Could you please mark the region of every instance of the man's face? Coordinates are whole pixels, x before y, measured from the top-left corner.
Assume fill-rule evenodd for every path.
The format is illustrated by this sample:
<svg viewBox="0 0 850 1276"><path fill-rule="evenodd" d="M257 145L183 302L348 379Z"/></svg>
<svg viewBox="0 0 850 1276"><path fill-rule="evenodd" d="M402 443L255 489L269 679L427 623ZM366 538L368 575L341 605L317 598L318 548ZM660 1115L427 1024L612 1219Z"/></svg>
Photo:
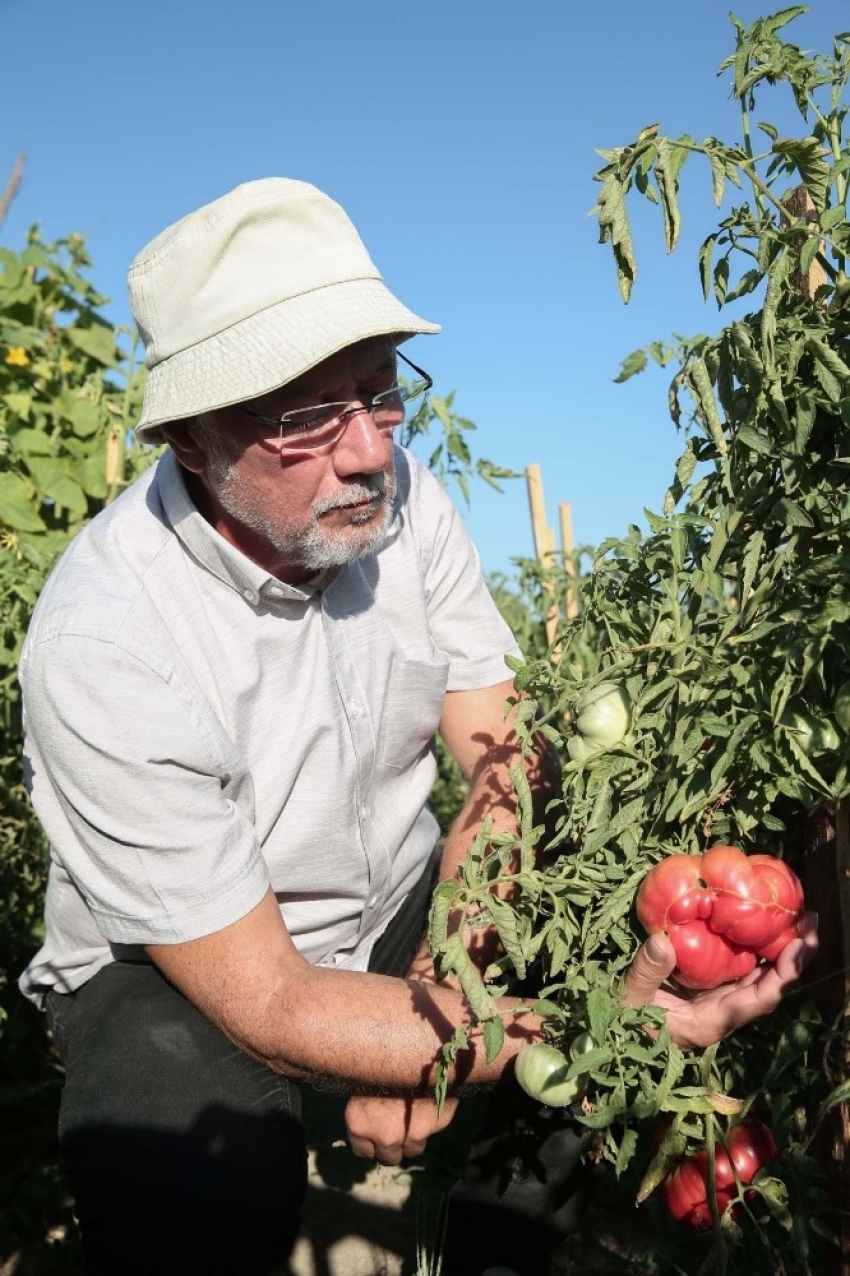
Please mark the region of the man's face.
<svg viewBox="0 0 850 1276"><path fill-rule="evenodd" d="M392 439L377 432L368 411L351 416L343 435L332 449L317 455L280 453L276 446L277 432L231 407L201 417L202 432L195 434L205 454L203 468L190 464L197 476L192 490L203 513L218 531L256 562L287 583L299 583L322 569L339 566L376 551L385 540L391 520L394 485ZM277 419L285 412L329 402L369 403L374 395L394 384L396 374L395 344L388 338L376 338L344 349L288 386L245 405L266 417Z"/></svg>

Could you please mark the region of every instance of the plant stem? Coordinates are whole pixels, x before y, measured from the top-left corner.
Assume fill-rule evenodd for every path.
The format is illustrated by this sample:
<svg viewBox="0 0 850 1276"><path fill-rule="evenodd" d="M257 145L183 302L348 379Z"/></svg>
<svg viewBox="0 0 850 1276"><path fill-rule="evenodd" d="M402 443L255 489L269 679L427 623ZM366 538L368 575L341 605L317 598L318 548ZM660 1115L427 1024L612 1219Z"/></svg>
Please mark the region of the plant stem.
<svg viewBox="0 0 850 1276"><path fill-rule="evenodd" d="M746 106L745 96L740 97L741 109L742 130L745 153L748 159L747 171L753 186L754 201L759 214L763 216L765 209L761 198L760 183L753 182L753 175L755 171L753 163L753 153L749 112Z"/></svg>

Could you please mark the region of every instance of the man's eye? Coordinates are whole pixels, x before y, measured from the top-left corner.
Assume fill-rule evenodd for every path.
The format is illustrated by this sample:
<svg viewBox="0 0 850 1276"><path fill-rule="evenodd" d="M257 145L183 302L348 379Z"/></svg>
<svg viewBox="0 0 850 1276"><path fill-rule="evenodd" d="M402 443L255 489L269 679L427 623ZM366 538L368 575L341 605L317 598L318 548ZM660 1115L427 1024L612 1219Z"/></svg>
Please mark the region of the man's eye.
<svg viewBox="0 0 850 1276"><path fill-rule="evenodd" d="M338 406L332 405L325 409L315 407L287 414L282 421L282 430L286 433L301 433L305 431L319 429L326 425L334 419L339 410Z"/></svg>

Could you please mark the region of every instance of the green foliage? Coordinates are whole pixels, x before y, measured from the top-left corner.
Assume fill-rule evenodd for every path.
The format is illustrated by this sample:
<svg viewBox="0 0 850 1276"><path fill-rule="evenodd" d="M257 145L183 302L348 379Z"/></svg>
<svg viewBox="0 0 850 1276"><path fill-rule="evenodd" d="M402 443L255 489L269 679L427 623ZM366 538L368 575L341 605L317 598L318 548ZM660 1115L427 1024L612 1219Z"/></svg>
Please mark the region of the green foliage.
<svg viewBox="0 0 850 1276"><path fill-rule="evenodd" d="M21 254L0 248L0 486L0 625L0 682L6 731L15 730L15 670L28 617L47 572L73 535L151 459L151 448L127 448L128 433L140 398L141 378L121 350L122 335L100 313L106 299L99 295L84 273L91 264L80 235L46 245L34 227Z"/></svg>
<svg viewBox="0 0 850 1276"><path fill-rule="evenodd" d="M104 301L85 275L90 265L81 236L75 236L47 245L34 228L22 253L0 248L0 720L5 752L0 773L0 1088L8 1156L0 1165L0 1192L4 1201L0 1261L7 1258L28 1237L27 1258L54 1267L43 1238L48 1227L70 1225L70 1204L64 1197L56 1160L55 1127L61 1072L47 1042L43 1017L20 997L15 980L41 940L47 846L27 799L22 777L22 733L16 672L20 649L37 596L54 562L76 532L154 457L153 449L132 446L129 431L140 398L141 378L121 349L124 335L102 316Z"/></svg>
<svg viewBox="0 0 850 1276"><path fill-rule="evenodd" d="M591 552L586 547L574 553L568 566L560 555L554 561L545 563L523 558L513 560L516 575L509 577L503 573L494 573L488 579L488 588L503 618L507 623L527 661L547 661L549 649L546 621L554 608L561 621L557 650L561 660L577 671L589 671L595 662L595 634L590 621L567 629L566 612L567 604L579 607L585 561ZM447 832L469 792L460 770L438 737L437 744L438 776L428 802L443 834Z"/></svg>
<svg viewBox="0 0 850 1276"><path fill-rule="evenodd" d="M456 484L468 505L471 477L478 477L497 490L502 490L498 481L518 477L516 473L484 458L474 457L466 436L477 428L473 422L454 411L455 390L451 390L444 398L434 394L429 394L411 419L404 424L399 440L402 445L418 452L418 442L428 440L431 450L425 459L428 466L443 486L448 488ZM434 446L429 435L436 425L438 442Z"/></svg>
<svg viewBox="0 0 850 1276"><path fill-rule="evenodd" d="M90 263L79 235L46 245L34 227L21 254L0 248L0 542L0 701L7 755L0 780L0 942L3 971L17 973L28 958L39 928L47 857L41 833L28 806L21 778L21 725L16 673L20 649L38 593L53 563L75 533L152 456L152 449L128 450L125 442L139 398L140 377L127 363L119 343L123 335L100 314L105 302L85 276ZM26 1064L21 1043L33 1034L23 1024L15 988L0 988L0 1018L12 1015L6 1031L0 1026L6 1060L19 1080L42 1064L38 1053Z"/></svg>
<svg viewBox="0 0 850 1276"><path fill-rule="evenodd" d="M850 602L846 479L850 445L850 312L846 260L849 244L844 92L850 67L850 36L837 36L830 57L808 56L777 35L803 9L795 8L745 27L736 20L735 93L741 104L742 142L666 138L652 125L629 146L604 152L598 213L602 241L611 243L621 292L627 302L638 268L627 215L630 199L642 194L660 207L665 245L673 249L679 234L678 182L686 158L697 152L709 159L715 202L722 203L727 182L750 197L729 212L698 253L702 287L721 307L763 285L762 307L707 336L653 344L626 359L620 381L654 361L676 366L668 400L675 425L688 418L684 449L660 513L646 512L649 529L604 542L582 587L582 615L559 630L560 644L517 667L521 727L528 738L542 729L562 757L562 791L550 809L557 828L542 854L519 775L520 836L481 839L442 908L489 913L506 953L484 980L490 997L505 985L505 976L534 970L554 1043L563 1046L578 1029L589 1029L599 1048L573 1062L572 1071L590 1075L589 1103L577 1117L619 1175L643 1156L645 1198L678 1154L721 1138L730 1121L753 1108L773 1122L783 1161L746 1202L739 1226L726 1219L713 1235L715 1270L761 1270L768 1249L772 1270L813 1271L824 1226L822 1189L810 1148L819 1122L836 1097L819 1061L833 1034L800 999L702 1055L673 1047L655 1010L625 1010L617 1002L621 979L643 937L633 911L636 889L649 868L665 855L727 842L783 856L800 868L804 820L850 797L850 738L842 735L839 748L804 750L785 712L791 700L829 721L836 692L850 674ZM621 744L585 763L567 759L576 701L603 680L623 685L633 705L632 731ZM750 120L756 86L789 85L808 131L792 140L763 123L770 147L757 155L751 145ZM673 1121L662 1160L644 1155L644 1132L664 1113ZM460 974L462 961L433 932L440 960ZM807 183L814 210L783 187L788 180ZM514 883L510 905L493 894L496 879ZM583 637L587 658L576 666L568 654Z"/></svg>

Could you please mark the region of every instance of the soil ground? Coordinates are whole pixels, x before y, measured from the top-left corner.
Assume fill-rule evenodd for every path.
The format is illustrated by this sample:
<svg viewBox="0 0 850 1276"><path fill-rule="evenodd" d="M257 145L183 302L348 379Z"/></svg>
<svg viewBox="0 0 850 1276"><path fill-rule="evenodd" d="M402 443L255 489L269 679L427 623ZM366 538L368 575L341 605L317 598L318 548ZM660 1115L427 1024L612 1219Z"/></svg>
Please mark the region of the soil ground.
<svg viewBox="0 0 850 1276"><path fill-rule="evenodd" d="M417 1261L417 1250L439 1254L446 1186L452 1176L445 1157L429 1155L399 1170L375 1165L354 1157L344 1139L343 1098L305 1092L309 1155L309 1178L301 1231L290 1262L274 1276L438 1276L436 1262ZM0 1156L0 1184L6 1205L0 1212L0 1276L81 1276L82 1268L76 1229L56 1164L55 1132L58 1085L7 1110L8 1156ZM531 1270L530 1276L649 1276L664 1269L645 1257L653 1248L652 1221L634 1209L634 1190L625 1185L622 1193L608 1183L591 1209L585 1235L573 1237L549 1264ZM493 1215L475 1216L475 1203L452 1204L453 1222L469 1234L476 1255L481 1237L492 1229ZM454 1264L451 1276L480 1276L481 1268L505 1258L498 1247L485 1263ZM501 1220L501 1234L510 1237L516 1219Z"/></svg>
<svg viewBox="0 0 850 1276"><path fill-rule="evenodd" d="M424 1158L410 1167L394 1168L373 1165L353 1156L344 1138L343 1100L314 1095L305 1096L310 1136L309 1180L301 1233L289 1265L276 1276L438 1276L441 1228L445 1221L447 1174L445 1160ZM591 1195L585 1228L556 1250L550 1260L526 1269L529 1276L647 1276L659 1270L652 1259L653 1221L634 1208L634 1189L624 1185L622 1196L607 1180L602 1190ZM494 1215L487 1210L478 1216L475 1200L451 1203L464 1227L490 1226ZM494 1261L492 1254L482 1265L463 1272L461 1276L479 1276L483 1268ZM508 1216L508 1228L514 1225L514 1216Z"/></svg>

